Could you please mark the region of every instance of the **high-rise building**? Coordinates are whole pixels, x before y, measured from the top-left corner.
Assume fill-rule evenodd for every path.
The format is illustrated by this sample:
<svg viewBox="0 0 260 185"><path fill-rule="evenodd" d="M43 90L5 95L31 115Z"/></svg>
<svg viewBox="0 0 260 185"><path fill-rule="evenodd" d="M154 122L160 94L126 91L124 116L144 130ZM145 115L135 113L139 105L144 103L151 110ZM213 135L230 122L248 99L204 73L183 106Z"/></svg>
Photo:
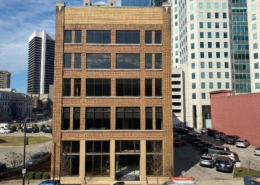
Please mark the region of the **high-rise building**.
<svg viewBox="0 0 260 185"><path fill-rule="evenodd" d="M168 0L121 0L121 6L162 6L163 2L168 2Z"/></svg>
<svg viewBox="0 0 260 185"><path fill-rule="evenodd" d="M29 37L28 60L28 74L27 89L27 93L36 94L48 94L49 90L49 85L53 85L54 65L54 58L55 40L54 36L55 35L46 33L46 31L41 31L43 32L35 32Z"/></svg>
<svg viewBox="0 0 260 185"><path fill-rule="evenodd" d="M66 184L81 184L85 182L93 184L113 184L118 181L139 181L139 184L145 184L155 180L159 174L159 180L166 180L173 171L173 144L171 98L171 53L170 32L170 4L166 3L161 7L123 7L103 6L91 7L87 6L81 7L66 7L62 1L56 4L55 75L53 109L53 140L52 151L54 155L52 159L51 174L55 180L59 178Z"/></svg>
<svg viewBox="0 0 260 185"><path fill-rule="evenodd" d="M233 94L260 92L259 61L259 51L258 46L259 42L257 30L257 18L260 14L257 10L259 10L260 6L253 1L230 0L210 1L185 1L173 0L171 11L172 29L172 74L176 72L176 68L180 68L183 78L179 78L181 86L184 90L178 92L181 96L174 96L173 103L173 111L177 112L182 123L190 126L199 128L211 125L210 102L210 92L218 90L232 90Z"/></svg>
<svg viewBox="0 0 260 185"><path fill-rule="evenodd" d="M0 88L10 88L10 84L11 74L9 71L1 70L0 71Z"/></svg>

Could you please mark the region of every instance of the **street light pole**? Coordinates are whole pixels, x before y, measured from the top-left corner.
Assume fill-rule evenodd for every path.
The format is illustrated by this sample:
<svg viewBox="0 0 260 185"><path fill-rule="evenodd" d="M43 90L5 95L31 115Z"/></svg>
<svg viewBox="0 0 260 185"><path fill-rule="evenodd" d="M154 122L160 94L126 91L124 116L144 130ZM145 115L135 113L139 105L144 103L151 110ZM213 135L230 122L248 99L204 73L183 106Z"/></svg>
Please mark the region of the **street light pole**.
<svg viewBox="0 0 260 185"><path fill-rule="evenodd" d="M26 143L27 145L26 140L26 123L25 121L23 130L24 132L24 146L23 157L24 155L23 162L23 168L22 172L23 176L23 184L21 185L25 185L25 179L26 169L25 162L26 148Z"/></svg>

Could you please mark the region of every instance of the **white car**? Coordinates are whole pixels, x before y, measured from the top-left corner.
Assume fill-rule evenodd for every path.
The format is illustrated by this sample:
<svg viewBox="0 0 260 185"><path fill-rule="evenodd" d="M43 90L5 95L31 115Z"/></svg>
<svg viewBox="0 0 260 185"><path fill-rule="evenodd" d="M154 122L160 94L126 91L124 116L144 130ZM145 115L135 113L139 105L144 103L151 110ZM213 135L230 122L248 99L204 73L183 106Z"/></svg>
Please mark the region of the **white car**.
<svg viewBox="0 0 260 185"><path fill-rule="evenodd" d="M248 140L244 139L238 139L236 142L236 147L241 147L245 148L249 146L250 144L250 142Z"/></svg>
<svg viewBox="0 0 260 185"><path fill-rule="evenodd" d="M254 155L256 155L260 156L260 146L258 147L256 147L254 151Z"/></svg>
<svg viewBox="0 0 260 185"><path fill-rule="evenodd" d="M0 133L2 133L6 134L11 132L11 130L4 128L0 128Z"/></svg>

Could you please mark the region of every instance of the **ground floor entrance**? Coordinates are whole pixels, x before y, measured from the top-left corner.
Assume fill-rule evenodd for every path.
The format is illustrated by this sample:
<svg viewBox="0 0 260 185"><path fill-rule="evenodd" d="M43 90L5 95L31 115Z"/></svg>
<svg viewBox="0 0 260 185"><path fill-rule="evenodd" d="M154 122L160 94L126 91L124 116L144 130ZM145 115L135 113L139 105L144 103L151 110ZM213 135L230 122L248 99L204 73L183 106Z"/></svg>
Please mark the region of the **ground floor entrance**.
<svg viewBox="0 0 260 185"><path fill-rule="evenodd" d="M116 172L115 177L116 179L114 180L131 181L139 181L140 179L140 155L133 155L129 154L131 155L116 155L115 162L115 172Z"/></svg>

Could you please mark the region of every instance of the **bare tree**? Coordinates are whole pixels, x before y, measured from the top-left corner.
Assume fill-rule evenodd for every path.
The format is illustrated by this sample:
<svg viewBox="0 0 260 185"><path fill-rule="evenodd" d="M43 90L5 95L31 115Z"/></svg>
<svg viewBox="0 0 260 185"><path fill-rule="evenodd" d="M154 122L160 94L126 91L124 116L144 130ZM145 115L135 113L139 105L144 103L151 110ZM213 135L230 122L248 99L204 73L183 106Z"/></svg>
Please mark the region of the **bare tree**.
<svg viewBox="0 0 260 185"><path fill-rule="evenodd" d="M162 142L160 141L151 141L147 142L148 146L147 147L149 155L147 155L147 172L152 175L157 177L157 184L159 184L158 181L158 177L163 175L163 157L162 152L163 154Z"/></svg>
<svg viewBox="0 0 260 185"><path fill-rule="evenodd" d="M23 162L23 156L22 154L10 151L10 152L5 154L5 160L7 163L7 164L11 165L14 173L16 173L16 172L21 166Z"/></svg>

